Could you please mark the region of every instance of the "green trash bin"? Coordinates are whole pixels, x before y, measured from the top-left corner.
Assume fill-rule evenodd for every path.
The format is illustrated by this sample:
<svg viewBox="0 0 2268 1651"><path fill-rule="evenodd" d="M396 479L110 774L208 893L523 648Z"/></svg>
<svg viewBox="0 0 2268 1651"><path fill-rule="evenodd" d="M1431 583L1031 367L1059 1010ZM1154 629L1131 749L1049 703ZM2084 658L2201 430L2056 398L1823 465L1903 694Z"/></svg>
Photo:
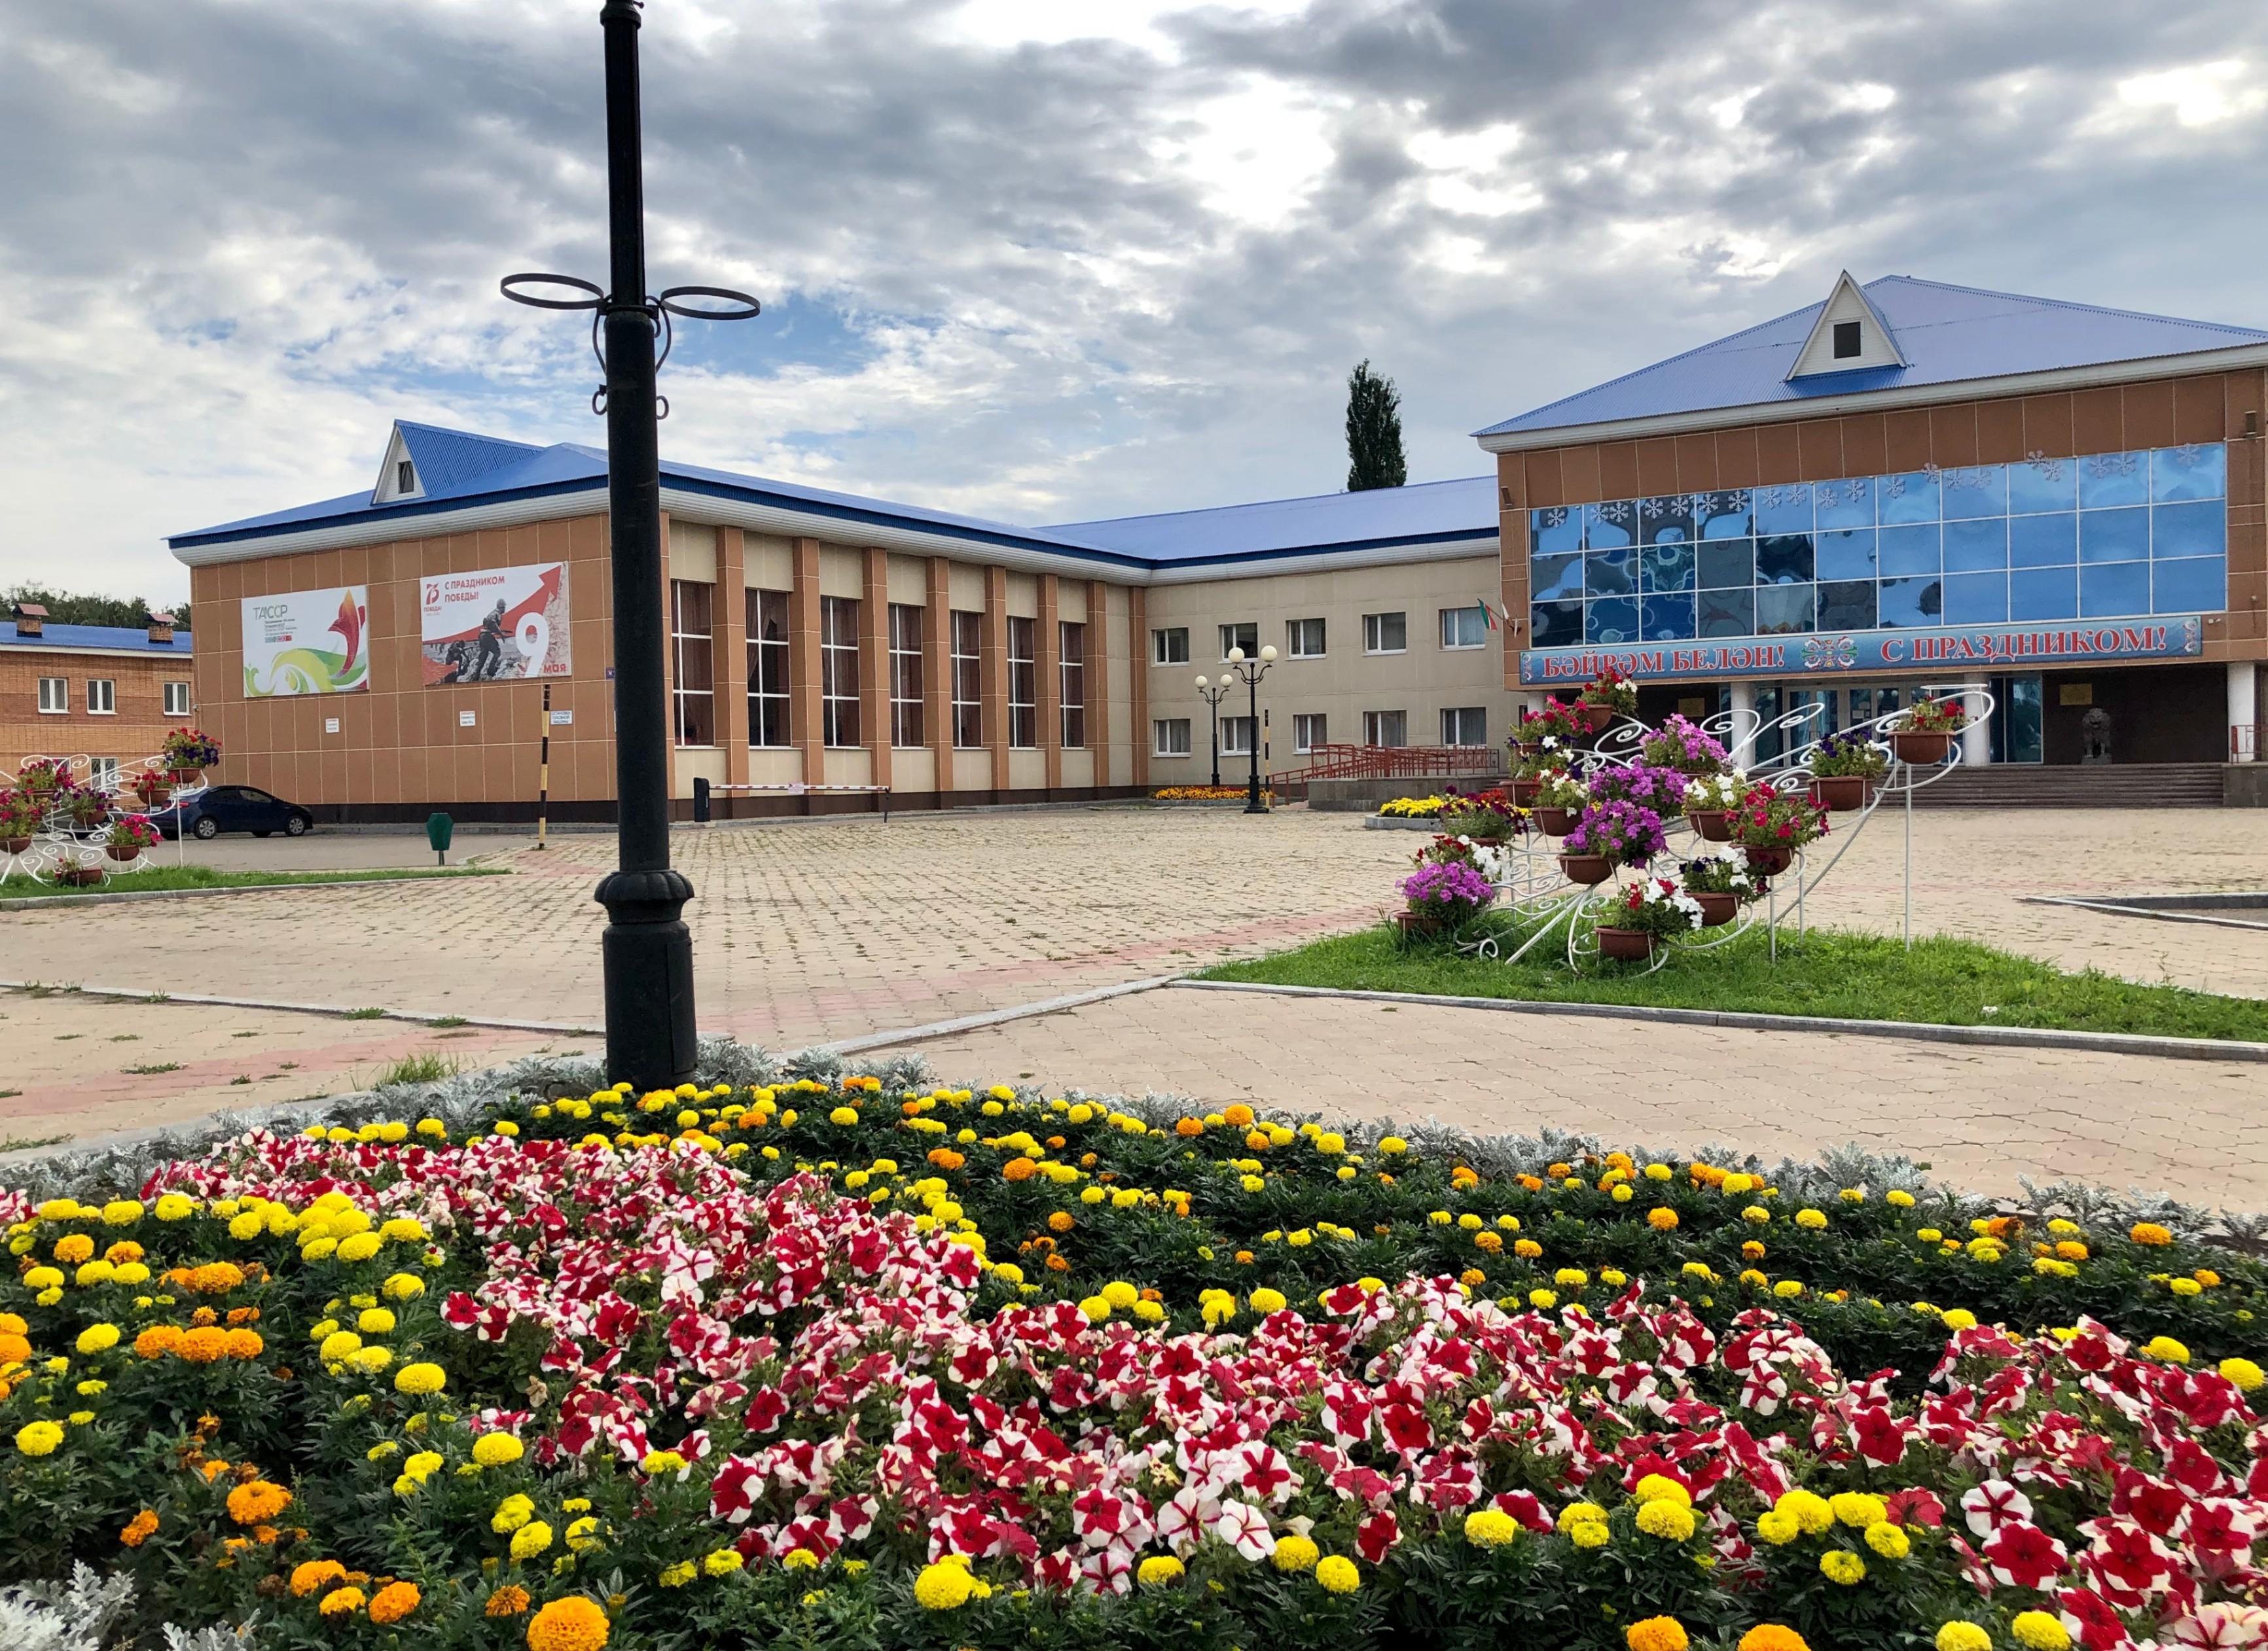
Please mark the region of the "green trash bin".
<svg viewBox="0 0 2268 1651"><path fill-rule="evenodd" d="M453 820L448 813L437 811L430 815L424 827L430 845L437 854L438 864L446 866L447 851L451 846L453 832Z"/></svg>

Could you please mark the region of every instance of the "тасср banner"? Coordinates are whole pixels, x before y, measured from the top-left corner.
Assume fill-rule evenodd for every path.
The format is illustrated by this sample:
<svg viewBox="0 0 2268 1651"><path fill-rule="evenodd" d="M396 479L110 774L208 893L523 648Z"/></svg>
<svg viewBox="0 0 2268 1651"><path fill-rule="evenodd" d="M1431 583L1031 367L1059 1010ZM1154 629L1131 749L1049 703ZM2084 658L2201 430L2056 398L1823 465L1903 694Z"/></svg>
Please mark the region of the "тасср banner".
<svg viewBox="0 0 2268 1651"><path fill-rule="evenodd" d="M368 687L367 587L357 586L244 598L241 603L244 683L247 698L292 696L364 690Z"/></svg>

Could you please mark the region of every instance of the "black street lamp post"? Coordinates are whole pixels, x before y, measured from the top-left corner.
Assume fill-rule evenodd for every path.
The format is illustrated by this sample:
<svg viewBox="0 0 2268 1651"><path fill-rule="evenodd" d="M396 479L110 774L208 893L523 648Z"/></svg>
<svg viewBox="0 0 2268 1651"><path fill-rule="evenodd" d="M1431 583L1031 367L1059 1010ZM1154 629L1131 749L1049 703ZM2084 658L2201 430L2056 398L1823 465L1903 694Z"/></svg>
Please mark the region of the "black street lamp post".
<svg viewBox="0 0 2268 1651"><path fill-rule="evenodd" d="M593 334L606 379L593 405L607 417L619 866L603 878L594 895L609 914L602 944L608 1075L644 1091L674 1087L691 1078L697 1054L691 941L681 913L695 891L669 861L669 732L666 699L658 422L667 411L655 381L671 340L671 318L740 320L759 312L755 299L725 289L680 286L650 297L645 290L638 39L640 0L605 0L602 6L609 189L610 292L572 276L515 274L501 283L505 297L539 308L595 311ZM565 287L587 296L562 299L519 288ZM719 300L721 308L689 305L692 297Z"/></svg>
<svg viewBox="0 0 2268 1651"><path fill-rule="evenodd" d="M1211 787L1217 790L1221 785L1219 767L1219 708L1232 690L1232 684L1225 678L1210 686L1207 677L1199 674L1195 680L1200 697L1209 707L1209 721L1211 731Z"/></svg>
<svg viewBox="0 0 2268 1651"><path fill-rule="evenodd" d="M1267 812L1261 797L1259 745L1259 715L1257 708L1257 685L1277 657L1277 649L1271 645L1262 648L1257 660L1248 660L1240 648L1232 648L1228 656L1232 674L1248 689L1250 714L1248 737L1250 761L1247 806L1244 811L1250 815Z"/></svg>

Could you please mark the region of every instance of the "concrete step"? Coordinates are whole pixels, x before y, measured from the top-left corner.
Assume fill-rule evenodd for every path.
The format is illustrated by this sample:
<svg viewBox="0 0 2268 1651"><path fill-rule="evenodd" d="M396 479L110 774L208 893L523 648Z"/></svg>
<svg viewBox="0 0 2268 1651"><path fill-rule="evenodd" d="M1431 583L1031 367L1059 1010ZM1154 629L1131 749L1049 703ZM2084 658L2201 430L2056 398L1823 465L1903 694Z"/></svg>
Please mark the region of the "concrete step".
<svg viewBox="0 0 2268 1651"><path fill-rule="evenodd" d="M2217 763L2172 763L2070 767L2001 766L1974 769L1958 768L1915 794L1916 807L2219 807L2224 801L2224 765Z"/></svg>

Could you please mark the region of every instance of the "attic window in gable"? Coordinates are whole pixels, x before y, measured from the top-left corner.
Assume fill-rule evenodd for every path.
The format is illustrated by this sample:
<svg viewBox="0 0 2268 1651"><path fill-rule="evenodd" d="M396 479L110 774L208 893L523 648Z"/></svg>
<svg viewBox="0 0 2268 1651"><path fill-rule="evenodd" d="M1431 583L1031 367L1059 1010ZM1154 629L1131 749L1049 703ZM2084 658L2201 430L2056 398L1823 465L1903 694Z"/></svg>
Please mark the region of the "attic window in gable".
<svg viewBox="0 0 2268 1651"><path fill-rule="evenodd" d="M1838 360L1856 358L1862 353L1861 322L1854 319L1837 321L1833 326L1832 346L1832 358ZM406 491L409 484L405 479L403 487ZM402 467L406 474L409 467L406 464Z"/></svg>
<svg viewBox="0 0 2268 1651"><path fill-rule="evenodd" d="M400 495L408 495L415 492L416 488L414 461L405 459L398 461L395 469L395 492ZM1842 353L1838 333L1837 353ZM1857 350L1854 334L1853 354Z"/></svg>

